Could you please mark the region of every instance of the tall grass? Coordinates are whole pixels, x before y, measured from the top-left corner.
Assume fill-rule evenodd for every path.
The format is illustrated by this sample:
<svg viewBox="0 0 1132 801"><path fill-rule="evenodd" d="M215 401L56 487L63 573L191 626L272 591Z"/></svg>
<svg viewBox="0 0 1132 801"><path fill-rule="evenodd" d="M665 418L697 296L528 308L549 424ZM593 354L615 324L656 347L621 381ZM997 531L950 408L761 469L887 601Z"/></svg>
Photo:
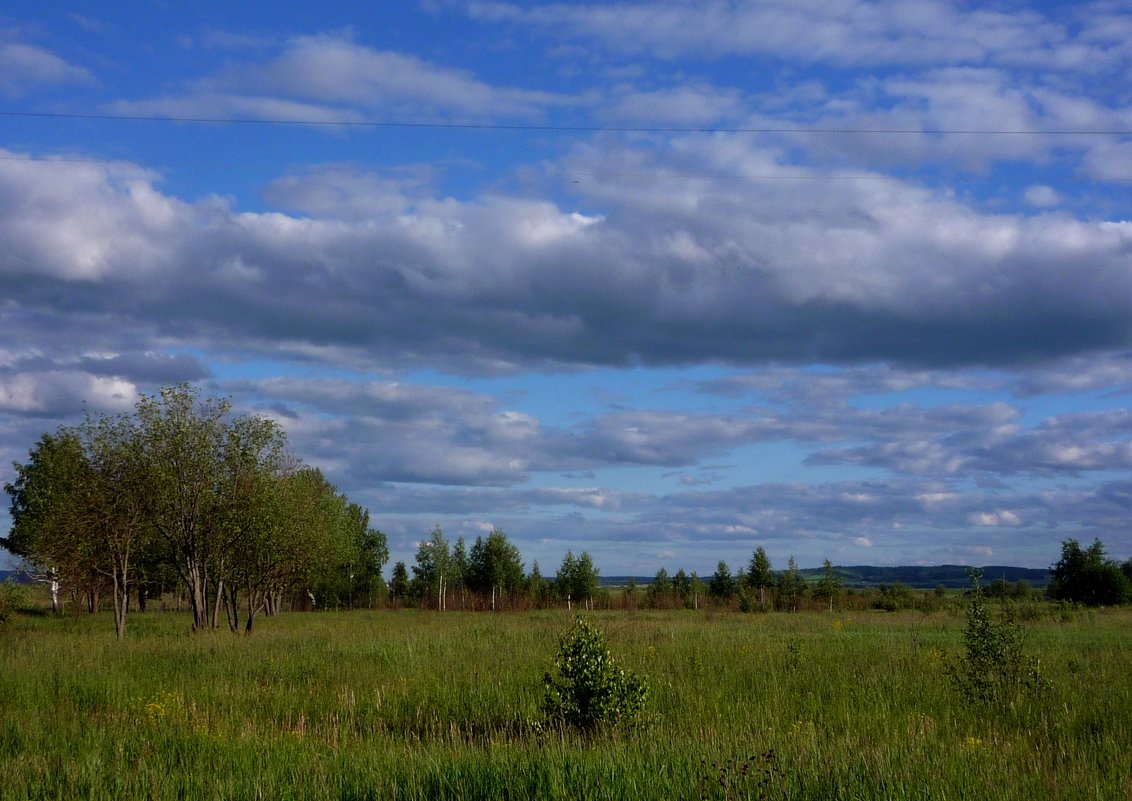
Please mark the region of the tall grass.
<svg viewBox="0 0 1132 801"><path fill-rule="evenodd" d="M515 614L401 612L290 614L267 621L253 637L190 633L184 615L135 615L128 640L117 644L107 620L96 618L17 618L0 628L0 798L262 798L325 799L538 798L997 799L1132 797L1127 745L1132 739L1132 612L1118 611L1027 625L1027 650L1040 657L1053 688L1045 695L998 707L971 704L954 691L943 663L959 650L964 618L950 614L747 615L682 612L594 613L616 658L650 680L652 722L643 733L585 738L536 731L542 677L572 619L564 611Z"/></svg>

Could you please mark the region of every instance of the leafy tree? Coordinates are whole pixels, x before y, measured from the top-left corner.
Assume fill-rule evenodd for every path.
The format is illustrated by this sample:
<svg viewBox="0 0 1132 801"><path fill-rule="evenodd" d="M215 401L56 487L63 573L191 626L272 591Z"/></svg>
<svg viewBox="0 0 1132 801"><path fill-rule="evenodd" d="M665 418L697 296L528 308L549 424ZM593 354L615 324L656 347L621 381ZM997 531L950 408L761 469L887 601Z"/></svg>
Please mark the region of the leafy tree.
<svg viewBox="0 0 1132 801"><path fill-rule="evenodd" d="M468 583L471 589L483 596L490 595L492 611L496 609L497 598L501 597L503 593L513 593L520 589L524 581L525 574L520 554L516 546L512 545L502 530L495 528L486 538L478 537L470 550Z"/></svg>
<svg viewBox="0 0 1132 801"><path fill-rule="evenodd" d="M223 593L223 573L229 550L228 530L222 523L226 487L222 483L227 435L225 421L230 411L229 401L200 400L196 391L185 385L161 389L159 396L143 396L137 407L146 477L147 516L167 548L167 557L175 567L188 593L195 631L214 626ZM210 604L210 588L216 601Z"/></svg>
<svg viewBox="0 0 1132 801"><path fill-rule="evenodd" d="M722 560L718 562L717 569L708 582L708 592L719 602L726 603L736 594L736 583L726 563Z"/></svg>
<svg viewBox="0 0 1132 801"><path fill-rule="evenodd" d="M89 576L83 564L97 552L82 542L89 532L84 525L87 519L84 500L80 491L90 476L91 468L78 433L74 429L62 428L55 434L45 434L31 450L27 464L15 463L16 479L4 487L10 498L11 531L8 537L0 539L0 545L23 559L30 573L51 587L53 610L58 611L60 589L64 586L80 586Z"/></svg>
<svg viewBox="0 0 1132 801"><path fill-rule="evenodd" d="M767 598L767 591L775 586L775 577L771 563L764 549L760 545L752 555L746 575L746 583L749 588L758 592L760 606L765 609L768 603Z"/></svg>
<svg viewBox="0 0 1132 801"><path fill-rule="evenodd" d="M1061 558L1051 569L1050 595L1055 599L1070 601L1092 606L1120 604L1132 600L1132 584L1117 562L1107 559L1102 542L1098 538L1084 551L1075 539L1067 539L1062 544Z"/></svg>
<svg viewBox="0 0 1132 801"><path fill-rule="evenodd" d="M554 726L569 726L589 736L604 727L628 727L639 724L648 693L647 683L636 675L619 667L605 645L602 632L579 616L569 632L562 638L554 663L555 673L544 674L544 697L542 708L549 723Z"/></svg>
<svg viewBox="0 0 1132 801"><path fill-rule="evenodd" d="M420 543L413 568L415 582L419 584L424 593L437 596L437 610L444 610L447 586L451 570L451 555L441 527L437 524L432 531L429 539Z"/></svg>
<svg viewBox="0 0 1132 801"><path fill-rule="evenodd" d="M827 558L823 563L823 570L822 575L814 590L815 597L827 600L829 611L833 612L834 601L843 592L843 580Z"/></svg>
<svg viewBox="0 0 1132 801"><path fill-rule="evenodd" d="M144 483L145 475L137 426L127 417L88 418L82 429L82 437L90 466L86 487L78 490L86 494L87 523L94 527L90 538L94 547L102 549L102 558L92 559L92 566L104 574L109 571L114 604L116 637L121 640L125 635L130 588L138 570L138 557L154 534L145 515Z"/></svg>
<svg viewBox="0 0 1132 801"><path fill-rule="evenodd" d="M584 552L576 558L570 550L564 558L556 576L555 585L558 595L568 603L568 608L572 608L572 602L584 603L587 607L592 606L592 600L599 588L598 572L588 552Z"/></svg>
<svg viewBox="0 0 1132 801"><path fill-rule="evenodd" d="M623 596L625 609L636 609L638 600L639 590L636 580L630 577L625 587Z"/></svg>
<svg viewBox="0 0 1132 801"><path fill-rule="evenodd" d="M678 600L679 604L686 607L691 605L691 581L687 573L681 567L673 577L672 584L674 594Z"/></svg>
<svg viewBox="0 0 1132 801"><path fill-rule="evenodd" d="M660 567L646 591L650 606L657 608L664 608L672 605L673 587L671 579L666 568Z"/></svg>
<svg viewBox="0 0 1132 801"><path fill-rule="evenodd" d="M53 581L84 592L92 612L105 588L113 593L117 636L124 636L130 588L160 591L175 573L188 592L195 630L215 626L222 603L233 631L239 627L241 602L246 604L246 632L259 611L277 610L285 591L314 585L340 570L346 594L381 582L380 570L388 555L383 535L368 529L368 512L347 502L316 470L307 469L285 451L286 436L272 421L256 417L230 418L228 401L202 400L185 384L139 399L134 416L88 416L83 425L43 436L6 490L11 497L13 531L2 543Z"/></svg>
<svg viewBox="0 0 1132 801"><path fill-rule="evenodd" d="M464 538L460 536L453 547L451 557L451 583L460 594L461 608L466 608L466 599L470 566L469 558Z"/></svg>
<svg viewBox="0 0 1132 801"><path fill-rule="evenodd" d="M692 571L690 578L690 591L692 598L693 609L698 609L699 598L706 594L707 589L705 584L696 571Z"/></svg>
<svg viewBox="0 0 1132 801"><path fill-rule="evenodd" d="M527 591L530 596L532 604L537 608L542 608L546 603L551 591L551 583L542 575L538 560L533 562L531 570L526 581Z"/></svg>
<svg viewBox="0 0 1132 801"><path fill-rule="evenodd" d="M53 607L58 608L58 582L84 589L90 611L96 610L102 586L111 588L114 604L116 637L124 638L130 588L138 571L138 556L153 532L145 519L143 477L136 426L126 417L88 417L80 427L60 429L56 436L45 435L30 453L28 465L17 464L17 481L4 487L11 497L12 534L3 544L39 569L32 572L48 577L53 586Z"/></svg>
<svg viewBox="0 0 1132 801"><path fill-rule="evenodd" d="M577 559L571 550L566 553L557 571L554 583L555 592L559 598L566 601L568 605L568 609L572 609L574 588L573 584L574 576L577 570Z"/></svg>
<svg viewBox="0 0 1132 801"><path fill-rule="evenodd" d="M1021 691L1036 692L1046 688L1048 682L1040 673L1037 662L1024 654L1022 632L1016 623L1007 618L993 622L981 585L981 572L973 569L969 572L972 586L964 636L964 653L945 667L955 687L972 701L1010 703Z"/></svg>
<svg viewBox="0 0 1132 801"><path fill-rule="evenodd" d="M392 571L389 587L391 599L395 605L397 602L404 603L409 599L410 585L408 571L406 564L402 561L397 561Z"/></svg>
<svg viewBox="0 0 1132 801"><path fill-rule="evenodd" d="M782 607L791 611L797 611L799 598L805 593L805 582L801 575L793 556L789 556L787 569L778 577L778 600Z"/></svg>

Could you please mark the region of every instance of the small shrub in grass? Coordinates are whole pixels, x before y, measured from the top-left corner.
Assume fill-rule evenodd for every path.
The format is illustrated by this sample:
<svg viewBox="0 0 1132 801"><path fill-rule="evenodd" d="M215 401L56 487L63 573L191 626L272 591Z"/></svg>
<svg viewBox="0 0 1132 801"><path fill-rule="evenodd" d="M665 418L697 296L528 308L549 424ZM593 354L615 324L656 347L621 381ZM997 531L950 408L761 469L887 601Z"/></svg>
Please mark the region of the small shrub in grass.
<svg viewBox="0 0 1132 801"><path fill-rule="evenodd" d="M544 675L545 694L541 708L549 726L575 729L587 735L604 728L633 728L641 723L648 687L644 679L618 666L605 645L601 631L580 616L561 641L554 663L554 674L549 672Z"/></svg>
<svg viewBox="0 0 1132 801"><path fill-rule="evenodd" d="M0 624L6 623L17 610L26 609L30 604L28 589L9 580L0 583Z"/></svg>
<svg viewBox="0 0 1132 801"><path fill-rule="evenodd" d="M967 614L967 624L964 634L964 652L947 666L947 671L955 687L971 701L986 702L1010 702L1021 692L1036 692L1048 687L1048 680L1041 674L1037 661L1025 655L1021 628L1009 615L996 622L992 620L986 599L981 587L981 572L972 570L970 574L972 584L971 601Z"/></svg>

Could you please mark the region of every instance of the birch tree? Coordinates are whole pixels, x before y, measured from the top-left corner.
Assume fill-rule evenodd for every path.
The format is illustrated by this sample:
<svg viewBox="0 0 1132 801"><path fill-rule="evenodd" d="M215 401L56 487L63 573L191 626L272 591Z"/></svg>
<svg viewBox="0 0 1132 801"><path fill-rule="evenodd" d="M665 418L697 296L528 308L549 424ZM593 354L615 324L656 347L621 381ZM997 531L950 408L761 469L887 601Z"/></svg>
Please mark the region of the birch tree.
<svg viewBox="0 0 1132 801"><path fill-rule="evenodd" d="M159 396L143 396L137 405L146 473L147 514L168 550L168 555L186 588L193 617L193 630L202 630L216 625L216 617L223 592L224 549L219 486L225 439L225 420L230 410L230 402L223 400L200 400L196 391L185 385L161 389ZM214 588L214 604L209 604L209 588Z"/></svg>

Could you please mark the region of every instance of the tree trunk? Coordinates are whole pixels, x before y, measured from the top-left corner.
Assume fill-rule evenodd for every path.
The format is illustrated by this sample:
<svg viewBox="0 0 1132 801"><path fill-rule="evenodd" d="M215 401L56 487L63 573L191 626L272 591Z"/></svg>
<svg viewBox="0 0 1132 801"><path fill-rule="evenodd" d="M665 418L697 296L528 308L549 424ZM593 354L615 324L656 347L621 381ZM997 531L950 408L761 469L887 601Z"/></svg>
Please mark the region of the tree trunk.
<svg viewBox="0 0 1132 801"><path fill-rule="evenodd" d="M124 639L129 596L127 583L125 577L125 569L123 569L121 578L117 567L113 572L113 585L115 620L116 638L120 640Z"/></svg>

